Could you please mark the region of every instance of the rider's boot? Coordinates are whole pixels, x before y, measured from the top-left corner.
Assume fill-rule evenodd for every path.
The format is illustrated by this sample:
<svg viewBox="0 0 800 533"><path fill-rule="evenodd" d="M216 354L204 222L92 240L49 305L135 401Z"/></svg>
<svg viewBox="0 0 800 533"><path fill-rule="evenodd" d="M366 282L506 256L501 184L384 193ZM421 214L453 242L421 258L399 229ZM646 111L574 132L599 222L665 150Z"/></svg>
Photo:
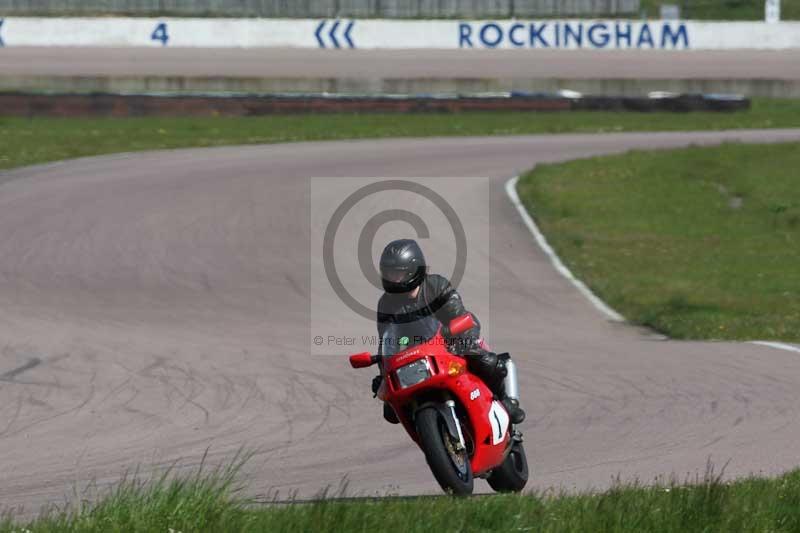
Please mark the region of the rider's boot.
<svg viewBox="0 0 800 533"><path fill-rule="evenodd" d="M511 422L516 425L521 423L525 420L526 416L525 411L519 406L519 402L516 398L511 398L507 397L503 397L501 401L508 412Z"/></svg>
<svg viewBox="0 0 800 533"><path fill-rule="evenodd" d="M526 414L519 404L519 390L516 366L507 354L502 354L505 355L504 362L506 369L506 374L501 386L501 401L508 412L510 419L513 424L520 424L525 420Z"/></svg>
<svg viewBox="0 0 800 533"><path fill-rule="evenodd" d="M466 355L471 371L483 379L496 397L500 399L509 414L510 419L515 425L525 420L525 413L519 405L519 391L516 367L507 352L498 354L480 347L470 352Z"/></svg>

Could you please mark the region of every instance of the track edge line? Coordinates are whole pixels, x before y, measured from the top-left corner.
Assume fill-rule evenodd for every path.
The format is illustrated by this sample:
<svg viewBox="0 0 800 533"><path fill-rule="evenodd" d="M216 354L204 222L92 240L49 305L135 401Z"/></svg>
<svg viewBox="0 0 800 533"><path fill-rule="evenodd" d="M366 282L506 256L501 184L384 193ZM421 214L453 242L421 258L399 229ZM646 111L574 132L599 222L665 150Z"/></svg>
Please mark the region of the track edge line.
<svg viewBox="0 0 800 533"><path fill-rule="evenodd" d="M505 188L507 196L520 215L527 228L531 233L539 247L545 252L556 271L569 281L585 297L591 302L593 306L604 314L610 320L616 322L626 322L625 318L610 307L596 295L567 268L549 244L530 214L522 203L516 189L520 176L514 176L505 183Z"/></svg>
<svg viewBox="0 0 800 533"><path fill-rule="evenodd" d="M520 215L525 225L531 233L538 246L545 252L554 268L565 278L585 297L591 302L594 307L606 315L609 320L616 322L625 322L626 320L595 294L566 267L549 243L521 201L516 188L520 176L514 176L505 183L505 189L509 199ZM750 344L798 353L800 353L800 347L785 343L769 341L744 341Z"/></svg>
<svg viewBox="0 0 800 533"><path fill-rule="evenodd" d="M800 353L800 348L789 344L779 342L765 341L749 341L750 344L769 347L771 348Z"/></svg>

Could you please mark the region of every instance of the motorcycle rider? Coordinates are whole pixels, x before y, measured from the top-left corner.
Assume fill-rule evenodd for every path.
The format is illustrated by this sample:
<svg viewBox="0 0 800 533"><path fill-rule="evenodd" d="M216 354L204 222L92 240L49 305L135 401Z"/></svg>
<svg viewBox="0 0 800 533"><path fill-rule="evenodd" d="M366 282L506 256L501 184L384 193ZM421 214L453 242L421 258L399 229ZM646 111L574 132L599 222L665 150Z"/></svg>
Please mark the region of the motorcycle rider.
<svg viewBox="0 0 800 533"><path fill-rule="evenodd" d="M451 320L467 312L460 296L445 277L435 274L428 274L426 262L422 251L417 242L411 239L399 239L389 243L382 252L379 263L384 293L379 300L377 314L377 324L378 334L381 339L387 326L392 323L407 323L433 315L442 325L442 333L451 352L464 357L471 372L481 378L505 406L513 423L518 424L524 420L525 412L519 405L516 369L508 354L497 354L486 349L480 337L480 324L476 316L472 315L476 325L471 329L459 335L451 335L447 327ZM398 419L390 405L384 403L384 418L391 423L399 423ZM373 379L373 391L376 395L382 380L382 373Z"/></svg>

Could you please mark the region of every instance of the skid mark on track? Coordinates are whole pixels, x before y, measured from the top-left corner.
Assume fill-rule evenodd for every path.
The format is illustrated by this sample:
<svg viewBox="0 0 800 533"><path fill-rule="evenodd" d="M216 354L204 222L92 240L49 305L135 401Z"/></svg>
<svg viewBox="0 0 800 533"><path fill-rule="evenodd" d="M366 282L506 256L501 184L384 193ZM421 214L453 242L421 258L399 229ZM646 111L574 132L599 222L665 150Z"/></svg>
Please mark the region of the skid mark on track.
<svg viewBox="0 0 800 533"><path fill-rule="evenodd" d="M171 393L175 394L183 401L179 408L180 410L188 404L199 410L203 415L205 424L208 424L210 417L210 412L205 406L199 403L196 399L203 392L204 388L199 382L191 370L186 370L176 365L166 365L163 361L158 366L162 372L160 375L154 375L162 384L167 390L167 401L171 403ZM188 390L184 391L181 385L188 385Z"/></svg>
<svg viewBox="0 0 800 533"><path fill-rule="evenodd" d="M6 372L0 375L0 380L5 381L11 381L17 376L27 371L40 365L43 361L37 357L35 357L30 359L24 364L16 368Z"/></svg>
<svg viewBox="0 0 800 533"><path fill-rule="evenodd" d="M21 394L16 399L14 412L5 426L0 433L0 437L4 436L8 433L10 429L16 422L19 418L22 408L23 403Z"/></svg>
<svg viewBox="0 0 800 533"><path fill-rule="evenodd" d="M19 405L15 415L10 422L0 434L0 437L10 437L32 428L59 418L60 417L80 412L85 407L93 400L96 392L95 383L97 373L93 371L89 384L89 389L79 403L67 409L55 413L49 416L30 421L16 428L12 428L13 424L17 421L20 413L22 401L22 395L18 396Z"/></svg>

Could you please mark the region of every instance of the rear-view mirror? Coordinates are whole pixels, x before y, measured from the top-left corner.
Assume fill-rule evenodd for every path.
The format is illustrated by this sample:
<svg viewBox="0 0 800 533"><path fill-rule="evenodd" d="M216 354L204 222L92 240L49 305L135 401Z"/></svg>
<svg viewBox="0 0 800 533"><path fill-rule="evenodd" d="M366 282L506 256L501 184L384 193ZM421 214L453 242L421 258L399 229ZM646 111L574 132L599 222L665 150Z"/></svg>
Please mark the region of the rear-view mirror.
<svg viewBox="0 0 800 533"><path fill-rule="evenodd" d="M365 352L361 353L354 354L349 357L350 363L353 368L361 368L368 367L375 363L373 356L370 352Z"/></svg>

